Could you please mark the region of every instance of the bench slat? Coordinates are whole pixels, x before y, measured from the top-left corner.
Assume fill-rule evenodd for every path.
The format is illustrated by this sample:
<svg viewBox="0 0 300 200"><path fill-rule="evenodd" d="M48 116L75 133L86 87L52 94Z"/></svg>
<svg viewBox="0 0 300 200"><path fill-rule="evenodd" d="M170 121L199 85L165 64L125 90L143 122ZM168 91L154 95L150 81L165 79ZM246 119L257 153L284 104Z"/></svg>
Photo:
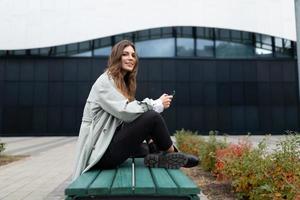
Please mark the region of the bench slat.
<svg viewBox="0 0 300 200"><path fill-rule="evenodd" d="M132 188L132 169L131 167L132 163L131 159L129 159L123 163L117 170L116 175L111 188L111 194L131 194L133 193Z"/></svg>
<svg viewBox="0 0 300 200"><path fill-rule="evenodd" d="M155 185L152 178L151 173L148 167L145 167L143 158L136 158L135 161L135 174L136 184L134 192L136 194L156 194Z"/></svg>
<svg viewBox="0 0 300 200"><path fill-rule="evenodd" d="M168 195L176 195L179 193L178 190L177 186L172 179L168 173L166 169L162 168L151 168L150 170L156 186L156 190L157 194Z"/></svg>
<svg viewBox="0 0 300 200"><path fill-rule="evenodd" d="M179 188L179 193L182 194L199 194L200 192L200 190L195 183L180 170L173 169L169 169L167 170L170 175L175 183L176 183Z"/></svg>
<svg viewBox="0 0 300 200"><path fill-rule="evenodd" d="M89 185L93 182L99 173L99 171L92 170L94 171L89 171L85 173L80 176L66 188L65 193L66 195L70 195L70 196L74 195L78 196L82 195L86 195L88 190Z"/></svg>
<svg viewBox="0 0 300 200"><path fill-rule="evenodd" d="M110 193L110 189L114 178L116 173L116 169L112 169L110 170L102 170L100 173L90 186L88 190L88 194L91 195L105 195Z"/></svg>

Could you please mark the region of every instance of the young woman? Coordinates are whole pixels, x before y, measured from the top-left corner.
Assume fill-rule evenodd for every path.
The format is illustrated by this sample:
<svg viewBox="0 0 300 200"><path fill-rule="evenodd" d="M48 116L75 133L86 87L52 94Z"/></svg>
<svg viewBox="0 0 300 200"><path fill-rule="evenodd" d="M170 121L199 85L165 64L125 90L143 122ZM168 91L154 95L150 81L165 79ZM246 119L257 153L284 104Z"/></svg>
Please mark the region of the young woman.
<svg viewBox="0 0 300 200"><path fill-rule="evenodd" d="M165 121L159 113L170 107L173 95L163 94L159 99L155 100L146 98L142 101L135 100L136 86L136 79L138 68L138 58L136 54L134 44L127 40L122 40L113 47L108 62L108 66L104 73L98 78L92 87L85 106L77 146L75 169L73 179L77 178L81 174L89 170L97 168L104 169L114 168L121 164L138 150L145 139L151 144L150 153L144 159L145 166L154 167L164 167L168 168L191 167L197 165L198 161L197 157L177 152L177 149L173 145Z"/></svg>

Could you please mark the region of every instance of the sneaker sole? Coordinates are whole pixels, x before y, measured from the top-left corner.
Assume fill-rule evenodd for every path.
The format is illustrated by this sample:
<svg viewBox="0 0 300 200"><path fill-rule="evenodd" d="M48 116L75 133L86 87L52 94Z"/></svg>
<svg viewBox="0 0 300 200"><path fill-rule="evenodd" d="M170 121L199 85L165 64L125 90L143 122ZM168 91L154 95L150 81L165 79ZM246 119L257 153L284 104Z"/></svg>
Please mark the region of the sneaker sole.
<svg viewBox="0 0 300 200"><path fill-rule="evenodd" d="M149 167L155 168L159 168L178 169L184 166L188 161L188 159L184 154L180 153L168 153L166 154L148 154L144 159L144 164Z"/></svg>

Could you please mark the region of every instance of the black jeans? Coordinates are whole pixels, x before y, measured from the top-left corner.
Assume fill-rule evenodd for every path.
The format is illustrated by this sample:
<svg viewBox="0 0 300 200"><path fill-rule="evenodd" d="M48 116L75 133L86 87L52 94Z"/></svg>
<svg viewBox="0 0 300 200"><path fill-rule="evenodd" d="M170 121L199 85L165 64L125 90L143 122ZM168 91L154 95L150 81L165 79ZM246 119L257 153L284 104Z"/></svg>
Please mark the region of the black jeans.
<svg viewBox="0 0 300 200"><path fill-rule="evenodd" d="M108 169L117 167L121 164L132 155L140 148L142 142L146 139L152 139L160 150L164 151L170 148L172 144L171 138L165 122L161 115L154 111L147 111L140 116L132 122L123 124L118 127L108 148L101 159L93 168L102 169Z"/></svg>

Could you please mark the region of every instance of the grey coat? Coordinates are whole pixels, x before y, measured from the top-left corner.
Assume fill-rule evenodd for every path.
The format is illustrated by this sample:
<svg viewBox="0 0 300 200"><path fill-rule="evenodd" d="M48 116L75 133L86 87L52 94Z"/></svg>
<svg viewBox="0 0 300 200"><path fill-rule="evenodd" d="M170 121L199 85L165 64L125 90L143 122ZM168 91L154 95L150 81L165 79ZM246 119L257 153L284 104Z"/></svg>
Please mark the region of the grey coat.
<svg viewBox="0 0 300 200"><path fill-rule="evenodd" d="M84 108L81 126L77 143L75 160L75 164L73 176L73 180L75 179L83 173L87 171L100 160L107 149L113 137L115 130L121 123L133 121L143 113L149 110L152 110L154 101L147 98L140 102L135 100L130 103L117 89L112 78L105 72L99 77L93 85Z"/></svg>

